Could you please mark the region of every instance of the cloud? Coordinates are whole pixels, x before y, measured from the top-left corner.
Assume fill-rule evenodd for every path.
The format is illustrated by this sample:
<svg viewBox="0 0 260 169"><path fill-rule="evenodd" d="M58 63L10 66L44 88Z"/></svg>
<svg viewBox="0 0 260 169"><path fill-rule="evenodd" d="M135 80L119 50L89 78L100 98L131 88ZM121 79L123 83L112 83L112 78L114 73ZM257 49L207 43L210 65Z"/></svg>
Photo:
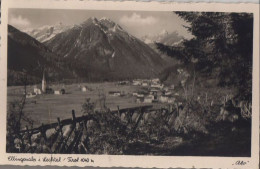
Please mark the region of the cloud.
<svg viewBox="0 0 260 169"><path fill-rule="evenodd" d="M158 22L158 18L157 20L156 18L151 16L143 17L140 15L136 13L134 13L130 16L122 16L119 21L121 23L125 25L143 25L141 26L147 25L147 26L155 24Z"/></svg>
<svg viewBox="0 0 260 169"><path fill-rule="evenodd" d="M18 16L11 16L9 24L13 25L14 26L19 28L23 28L27 27L31 25L31 23L28 19L23 17L20 15Z"/></svg>

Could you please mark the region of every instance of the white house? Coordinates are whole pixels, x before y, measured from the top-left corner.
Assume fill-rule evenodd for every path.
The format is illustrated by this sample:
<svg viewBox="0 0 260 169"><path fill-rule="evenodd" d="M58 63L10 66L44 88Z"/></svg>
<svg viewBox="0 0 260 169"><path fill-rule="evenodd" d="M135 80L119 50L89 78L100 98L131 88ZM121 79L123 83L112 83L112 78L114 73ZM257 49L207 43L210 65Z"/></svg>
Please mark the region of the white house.
<svg viewBox="0 0 260 169"><path fill-rule="evenodd" d="M144 82L143 81L142 86L147 87L148 85L148 83L147 82Z"/></svg>
<svg viewBox="0 0 260 169"><path fill-rule="evenodd" d="M58 90L55 90L54 93L56 95L60 95L62 93Z"/></svg>
<svg viewBox="0 0 260 169"><path fill-rule="evenodd" d="M61 89L59 90L55 90L54 93L56 95L61 95L65 94L65 89Z"/></svg>
<svg viewBox="0 0 260 169"><path fill-rule="evenodd" d="M153 97L152 96L148 96L144 98L144 103L152 103L153 99Z"/></svg>
<svg viewBox="0 0 260 169"><path fill-rule="evenodd" d="M121 92L119 91L109 91L109 95L112 96L121 96Z"/></svg>
<svg viewBox="0 0 260 169"><path fill-rule="evenodd" d="M34 88L34 92L37 96L38 95L42 94L42 91L40 89L36 88Z"/></svg>
<svg viewBox="0 0 260 169"><path fill-rule="evenodd" d="M133 80L133 85L138 86L142 84L142 81L140 80Z"/></svg>
<svg viewBox="0 0 260 169"><path fill-rule="evenodd" d="M171 96L162 95L161 97L160 95L159 101L162 103L174 103L175 102L175 98Z"/></svg>
<svg viewBox="0 0 260 169"><path fill-rule="evenodd" d="M160 95L159 101L163 103L168 103L168 96L162 95L161 97Z"/></svg>
<svg viewBox="0 0 260 169"><path fill-rule="evenodd" d="M141 84L140 82L134 81L133 84L135 86L137 86Z"/></svg>
<svg viewBox="0 0 260 169"><path fill-rule="evenodd" d="M137 96L138 97L144 97L144 94L142 94L138 93Z"/></svg>
<svg viewBox="0 0 260 169"><path fill-rule="evenodd" d="M26 98L32 98L36 96L36 94L34 93L27 93L26 96Z"/></svg>
<svg viewBox="0 0 260 169"><path fill-rule="evenodd" d="M132 95L134 96L138 96L138 93L137 92L133 92Z"/></svg>
<svg viewBox="0 0 260 169"><path fill-rule="evenodd" d="M160 83L160 79L158 78L154 78L156 79L152 79L152 83L156 84L159 83Z"/></svg>
<svg viewBox="0 0 260 169"><path fill-rule="evenodd" d="M151 84L151 87L156 88L162 89L164 86L163 84Z"/></svg>
<svg viewBox="0 0 260 169"><path fill-rule="evenodd" d="M88 89L84 86L82 86L81 89L82 92L86 92L87 90Z"/></svg>

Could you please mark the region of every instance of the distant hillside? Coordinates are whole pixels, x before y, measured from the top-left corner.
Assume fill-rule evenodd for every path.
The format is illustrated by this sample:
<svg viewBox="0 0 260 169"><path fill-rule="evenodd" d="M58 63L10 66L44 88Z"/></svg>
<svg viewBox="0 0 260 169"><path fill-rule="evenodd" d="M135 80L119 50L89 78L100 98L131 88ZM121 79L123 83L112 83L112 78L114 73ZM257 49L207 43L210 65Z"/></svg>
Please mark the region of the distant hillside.
<svg viewBox="0 0 260 169"><path fill-rule="evenodd" d="M63 78L71 74L65 69L61 59L52 52L44 45L25 33L22 32L10 25L8 25L8 85L20 84L20 79L23 73L21 72L26 72L31 78L29 79L34 79L33 82L38 82L41 80L44 68L47 73L49 80L58 80Z"/></svg>
<svg viewBox="0 0 260 169"><path fill-rule="evenodd" d="M104 18L99 20L95 18L90 18L81 24L56 35L56 36L45 43L51 50L66 60L69 66L69 69L75 73L79 77L83 77L89 80L114 80L138 78L145 78L156 77L163 69L165 65L165 61L154 51L146 44L133 36L129 34L118 25L109 19Z"/></svg>

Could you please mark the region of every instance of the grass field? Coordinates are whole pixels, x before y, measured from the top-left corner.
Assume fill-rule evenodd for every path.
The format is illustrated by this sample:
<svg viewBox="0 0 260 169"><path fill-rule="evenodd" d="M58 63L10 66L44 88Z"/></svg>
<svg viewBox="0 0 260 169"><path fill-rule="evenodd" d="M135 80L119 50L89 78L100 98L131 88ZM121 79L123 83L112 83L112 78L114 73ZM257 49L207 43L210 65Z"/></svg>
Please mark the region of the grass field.
<svg viewBox="0 0 260 169"><path fill-rule="evenodd" d="M26 105L24 111L30 117L34 120L34 127L40 126L43 122L45 124L49 123L56 122L58 117L61 119L71 118L71 111L74 110L76 111L76 116L82 116L81 107L84 102L86 98L90 98L92 102L96 102L96 107L98 108L100 104L98 100L99 100L99 94L103 92L106 96L106 106L112 110L116 110L118 105L121 108L132 107L137 105L141 103L136 103L134 97L132 97L132 92L136 91L141 87L129 85L117 85L111 82L109 83L90 83L80 84L82 86L87 86L90 90L85 91L87 92L82 92L79 84L64 85L50 85L50 87L57 90L63 88L66 90L66 94L62 95L47 94L39 95L33 98L26 98ZM8 103L21 99L24 90L22 86L9 86L8 89ZM108 93L110 91L120 91L125 92L126 96L109 96ZM34 86L28 86L27 89L28 92L33 92Z"/></svg>

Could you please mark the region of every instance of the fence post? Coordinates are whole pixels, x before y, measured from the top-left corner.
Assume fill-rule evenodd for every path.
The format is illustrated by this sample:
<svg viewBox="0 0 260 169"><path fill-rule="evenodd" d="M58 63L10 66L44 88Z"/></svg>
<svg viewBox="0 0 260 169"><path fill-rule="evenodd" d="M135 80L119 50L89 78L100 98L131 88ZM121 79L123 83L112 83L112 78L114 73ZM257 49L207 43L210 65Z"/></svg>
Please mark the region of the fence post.
<svg viewBox="0 0 260 169"><path fill-rule="evenodd" d="M177 101L177 107L176 105L177 111L177 117L179 117L179 105Z"/></svg>
<svg viewBox="0 0 260 169"><path fill-rule="evenodd" d="M30 134L27 124L26 126L27 133L28 137L28 139L30 146L32 144L31 139L31 132Z"/></svg>
<svg viewBox="0 0 260 169"><path fill-rule="evenodd" d="M72 119L74 126L76 123L75 110L72 110Z"/></svg>
<svg viewBox="0 0 260 169"><path fill-rule="evenodd" d="M119 106L117 106L118 112L118 117L120 118L121 117L120 114L120 110Z"/></svg>
<svg viewBox="0 0 260 169"><path fill-rule="evenodd" d="M63 135L62 129L64 127L62 126L59 116L57 119L58 121L59 131L61 135L62 137Z"/></svg>
<svg viewBox="0 0 260 169"><path fill-rule="evenodd" d="M139 108L138 113L139 111L139 116L137 121L135 125L132 130L132 134L133 134L138 126L139 123L143 117L144 111L142 108Z"/></svg>
<svg viewBox="0 0 260 169"><path fill-rule="evenodd" d="M170 113L173 111L173 107L174 106L170 105Z"/></svg>
<svg viewBox="0 0 260 169"><path fill-rule="evenodd" d="M132 118L131 113L128 107L126 114L128 123L128 124L131 123L131 116Z"/></svg>
<svg viewBox="0 0 260 169"><path fill-rule="evenodd" d="M42 123L41 127L40 131L41 129L41 135L44 139L46 142L46 139L47 141L46 130L43 123Z"/></svg>

